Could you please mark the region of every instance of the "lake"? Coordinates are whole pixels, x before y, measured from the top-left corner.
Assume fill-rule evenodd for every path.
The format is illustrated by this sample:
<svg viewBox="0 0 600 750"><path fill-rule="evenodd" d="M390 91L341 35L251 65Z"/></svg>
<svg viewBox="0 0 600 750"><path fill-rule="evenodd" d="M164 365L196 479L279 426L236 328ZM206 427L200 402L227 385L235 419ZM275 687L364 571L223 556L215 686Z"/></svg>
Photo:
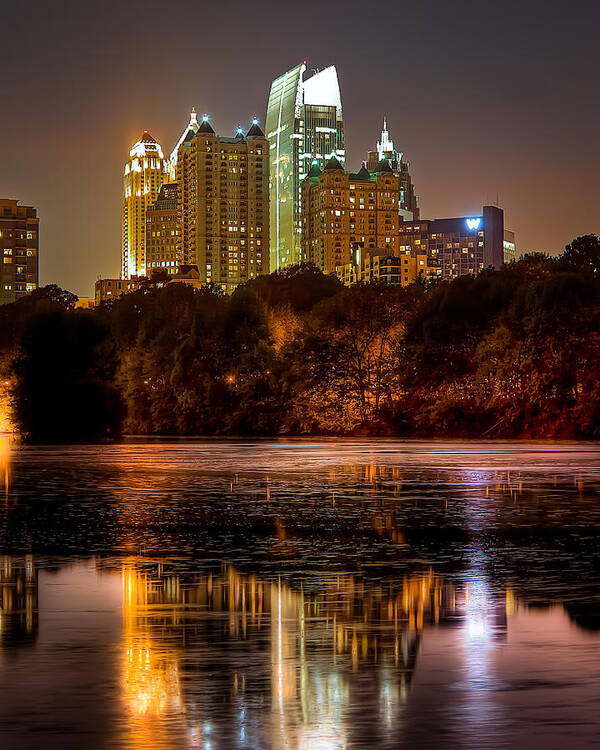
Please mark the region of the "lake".
<svg viewBox="0 0 600 750"><path fill-rule="evenodd" d="M293 440L132 441L116 446L25 447L0 443L0 747L4 750L97 748L338 750L356 748L588 748L600 744L600 446L589 444L307 439Z"/></svg>

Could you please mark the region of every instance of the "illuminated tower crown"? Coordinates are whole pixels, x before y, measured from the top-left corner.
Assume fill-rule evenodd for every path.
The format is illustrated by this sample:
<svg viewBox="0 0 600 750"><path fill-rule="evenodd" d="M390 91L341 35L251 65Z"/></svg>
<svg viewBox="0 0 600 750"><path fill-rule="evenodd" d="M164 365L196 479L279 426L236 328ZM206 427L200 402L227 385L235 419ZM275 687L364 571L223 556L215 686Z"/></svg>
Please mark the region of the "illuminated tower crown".
<svg viewBox="0 0 600 750"><path fill-rule="evenodd" d="M134 276L146 276L146 209L155 202L163 182L167 180L168 172L162 149L159 143L145 130L140 139L131 149L124 170L122 216L122 279L128 279Z"/></svg>

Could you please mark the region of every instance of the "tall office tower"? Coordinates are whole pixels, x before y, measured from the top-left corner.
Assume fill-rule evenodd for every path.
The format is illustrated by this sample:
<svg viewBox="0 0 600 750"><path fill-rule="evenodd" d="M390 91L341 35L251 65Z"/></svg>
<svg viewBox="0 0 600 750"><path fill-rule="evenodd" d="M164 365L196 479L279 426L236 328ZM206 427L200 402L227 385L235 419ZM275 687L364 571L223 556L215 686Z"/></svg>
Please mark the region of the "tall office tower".
<svg viewBox="0 0 600 750"><path fill-rule="evenodd" d="M269 144L255 118L246 136L239 127L234 138L218 137L205 114L196 132L189 138L185 137L178 149L176 169L179 192L179 217L181 237L181 257L184 264L198 266L201 282L217 284L229 294L239 284L260 274L269 272Z"/></svg>
<svg viewBox="0 0 600 750"><path fill-rule="evenodd" d="M300 218L301 208L301 183L308 174L315 158L322 167L333 155L344 166L346 153L340 89L335 65L328 67L305 80L306 63L301 63L272 82L267 109L266 127L270 151L270 197L271 215L270 226L271 270L301 262Z"/></svg>
<svg viewBox="0 0 600 750"><path fill-rule="evenodd" d="M121 275L123 279L146 275L146 209L156 201L163 182L168 181L168 168L160 145L146 130L139 141L132 148L124 169L122 214L122 268Z"/></svg>
<svg viewBox="0 0 600 750"><path fill-rule="evenodd" d="M36 208L18 205L18 200L0 199L0 252L4 258L0 273L0 304L11 303L37 288L39 280L38 273L39 225Z"/></svg>
<svg viewBox="0 0 600 750"><path fill-rule="evenodd" d="M364 164L358 173L348 173L333 156L322 171L316 162L302 185L302 255L308 261L313 263L325 273L337 273L341 276L343 267L353 261L356 250L373 253L378 250L390 255L396 255L399 247L399 218L398 213L399 179L385 159L380 162L373 173L369 173Z"/></svg>
<svg viewBox="0 0 600 750"><path fill-rule="evenodd" d="M400 199L398 208L401 219L411 221L419 218L418 200L416 195L409 170L409 163L403 160L403 152L396 150L387 128L387 120L384 116L383 127L380 139L377 143L375 150L368 150L366 166L370 172L374 171L380 161L384 159L388 161L392 169L400 177Z"/></svg>
<svg viewBox="0 0 600 750"><path fill-rule="evenodd" d="M160 270L175 271L182 261L179 246L178 199L178 183L164 183L161 188L157 200L146 209L146 262L147 272L149 276Z"/></svg>

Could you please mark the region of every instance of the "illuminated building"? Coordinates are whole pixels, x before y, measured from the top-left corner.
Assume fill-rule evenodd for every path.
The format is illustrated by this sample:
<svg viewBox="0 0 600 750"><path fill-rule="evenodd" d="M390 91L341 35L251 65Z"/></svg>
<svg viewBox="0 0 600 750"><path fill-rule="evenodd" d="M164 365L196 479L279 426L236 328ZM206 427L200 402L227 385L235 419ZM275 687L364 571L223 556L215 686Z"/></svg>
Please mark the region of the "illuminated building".
<svg viewBox="0 0 600 750"><path fill-rule="evenodd" d="M140 140L131 149L124 170L122 216L122 279L129 279L135 276L142 276L146 274L146 211L157 199L162 185L168 178L168 166L165 161L161 147L148 131L144 131Z"/></svg>
<svg viewBox="0 0 600 750"><path fill-rule="evenodd" d="M170 156L168 166L171 181L174 182L176 179L176 171L179 148L186 142L190 141L198 131L199 127L196 111L193 107L190 116L190 120L188 124L184 129L179 139L173 149Z"/></svg>
<svg viewBox="0 0 600 750"><path fill-rule="evenodd" d="M135 291L141 282L147 281L146 277L133 277L128 279L99 278L95 284L95 305L112 300L116 299L129 292Z"/></svg>
<svg viewBox="0 0 600 750"><path fill-rule="evenodd" d="M304 80L306 64L302 63L273 81L267 107L266 128L270 151L270 200L271 210L270 237L272 270L298 263L301 259L300 217L301 211L301 194L300 185L309 172L314 159L322 165L334 155L343 166L346 154L340 89L335 66L330 66Z"/></svg>
<svg viewBox="0 0 600 750"><path fill-rule="evenodd" d="M516 247L515 236L514 232L504 229L503 249L503 253L504 263L510 263L516 259Z"/></svg>
<svg viewBox="0 0 600 750"><path fill-rule="evenodd" d="M177 183L165 183L161 188L157 200L146 208L146 263L148 276L159 269L174 270L180 263L178 244L179 237L178 222L178 188Z"/></svg>
<svg viewBox="0 0 600 750"><path fill-rule="evenodd" d="M437 265L444 279L469 274L476 274L488 267L499 269L504 261L504 215L502 209L492 206L483 206L482 216L427 220L400 223L400 250L409 250L416 254L425 252L431 266Z"/></svg>
<svg viewBox="0 0 600 750"><path fill-rule="evenodd" d="M95 305L95 299L88 297L78 297L78 298L75 304L75 309L92 309Z"/></svg>
<svg viewBox="0 0 600 750"><path fill-rule="evenodd" d="M176 173L179 190L179 209L181 240L181 259L184 264L197 266L202 283L213 283L230 293L240 284L260 274L269 273L269 233L268 143L255 118L246 136L240 127L233 138L219 137L214 131L206 115L196 131L190 130L178 149Z"/></svg>
<svg viewBox="0 0 600 750"><path fill-rule="evenodd" d="M387 129L387 121L385 117L381 134L381 139L377 142L376 149L368 152L366 167L371 172L375 171L379 162L383 160L388 161L393 171L398 175L400 183L399 190L400 190L398 208L399 213L403 220L415 220L419 218L418 201L409 171L409 164L403 160L403 152L396 150Z"/></svg>
<svg viewBox="0 0 600 750"><path fill-rule="evenodd" d="M352 262L342 267L339 273L341 279L346 286L362 282L382 281L389 284L405 286L415 282L420 275L424 280L437 274L438 269L428 267L426 254L415 255L409 251L400 251L395 255L382 251L372 251L364 253L358 245L354 250Z"/></svg>
<svg viewBox="0 0 600 750"><path fill-rule="evenodd" d="M39 223L36 208L18 205L18 200L0 199L0 248L3 258L0 281L0 304L11 303L37 288L39 279L38 262L39 238Z"/></svg>
<svg viewBox="0 0 600 750"><path fill-rule="evenodd" d="M399 249L398 229L399 225L398 204L400 189L399 179L386 160L381 160L373 172L369 172L364 165L358 173L348 173L336 158L332 156L322 172L316 161L302 184L302 248L303 258L313 263L325 273L337 273L353 260L353 249L357 244L364 248L364 252L379 250L395 256Z"/></svg>
<svg viewBox="0 0 600 750"><path fill-rule="evenodd" d="M168 283L171 284L182 284L190 286L197 289L200 289L202 285L198 268L194 265L186 265L184 264L179 266L177 272L169 278Z"/></svg>

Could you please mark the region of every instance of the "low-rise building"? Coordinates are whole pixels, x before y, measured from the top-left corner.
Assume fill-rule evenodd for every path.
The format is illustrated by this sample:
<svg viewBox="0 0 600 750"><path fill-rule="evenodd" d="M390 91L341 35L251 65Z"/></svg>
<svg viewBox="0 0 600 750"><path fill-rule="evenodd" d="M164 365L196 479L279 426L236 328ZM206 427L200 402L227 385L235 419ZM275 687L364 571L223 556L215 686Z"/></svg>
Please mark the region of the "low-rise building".
<svg viewBox="0 0 600 750"><path fill-rule="evenodd" d="M0 252L3 262L0 268L0 304L11 303L37 288L39 281L39 222L36 209L30 206L20 206L18 200L0 199Z"/></svg>
<svg viewBox="0 0 600 750"><path fill-rule="evenodd" d="M439 273L439 269L428 265L427 256L423 254L415 255L408 251L402 251L394 255L384 250L367 251L363 252L361 247L355 247L353 260L340 269L339 275L343 283L349 286L356 283L378 281L390 284L405 286L415 282L420 277L424 280L435 276Z"/></svg>
<svg viewBox="0 0 600 750"><path fill-rule="evenodd" d="M140 283L147 281L147 277L134 277L129 279L99 278L95 284L95 306L100 304L120 297L129 292L134 291L139 287Z"/></svg>
<svg viewBox="0 0 600 750"><path fill-rule="evenodd" d="M199 289L203 286L198 267L192 264L183 264L178 268L177 272L170 276L168 283L171 284L175 283L184 284Z"/></svg>
<svg viewBox="0 0 600 750"><path fill-rule="evenodd" d="M75 309L91 309L95 307L95 299L88 297L78 297L78 298L75 304Z"/></svg>

